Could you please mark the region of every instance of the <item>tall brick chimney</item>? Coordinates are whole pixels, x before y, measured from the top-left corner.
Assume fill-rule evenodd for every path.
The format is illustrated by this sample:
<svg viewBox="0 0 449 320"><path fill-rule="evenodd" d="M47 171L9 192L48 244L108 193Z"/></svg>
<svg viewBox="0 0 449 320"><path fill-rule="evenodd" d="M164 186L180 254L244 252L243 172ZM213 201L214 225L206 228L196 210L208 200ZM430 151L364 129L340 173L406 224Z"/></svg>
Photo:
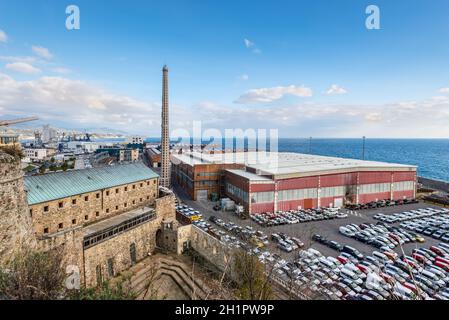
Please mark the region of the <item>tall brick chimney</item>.
<svg viewBox="0 0 449 320"><path fill-rule="evenodd" d="M169 112L168 89L168 67L165 65L163 68L163 83L162 100L161 135L161 163L162 167L161 170L160 185L166 187L170 187L170 173L171 169L170 167L169 132Z"/></svg>

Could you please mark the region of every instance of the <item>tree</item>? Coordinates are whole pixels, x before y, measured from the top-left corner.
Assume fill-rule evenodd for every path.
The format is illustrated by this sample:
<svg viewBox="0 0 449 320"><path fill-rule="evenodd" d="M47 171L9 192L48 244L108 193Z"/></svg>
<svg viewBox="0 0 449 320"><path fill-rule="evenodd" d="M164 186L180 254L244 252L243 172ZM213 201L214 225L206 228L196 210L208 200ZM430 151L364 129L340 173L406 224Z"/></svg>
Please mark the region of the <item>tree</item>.
<svg viewBox="0 0 449 320"><path fill-rule="evenodd" d="M254 255L250 255L241 249L234 254L234 273L239 276L240 284L235 295L240 299L247 300L268 300L273 298L273 292L269 276L265 273L265 269L262 263Z"/></svg>
<svg viewBox="0 0 449 320"><path fill-rule="evenodd" d="M57 169L58 168L54 165L50 165L49 170L52 171L56 171Z"/></svg>
<svg viewBox="0 0 449 320"><path fill-rule="evenodd" d="M50 161L51 163L55 163L55 158L53 157L51 157Z"/></svg>
<svg viewBox="0 0 449 320"><path fill-rule="evenodd" d="M40 174L44 174L46 170L46 166L45 165L41 165L39 168L39 172Z"/></svg>
<svg viewBox="0 0 449 320"><path fill-rule="evenodd" d="M62 265L62 249L54 249L47 252L36 252L25 250L17 253L5 269L0 269L0 296L13 300L52 300L61 298L64 294L65 290L63 286L65 275Z"/></svg>
<svg viewBox="0 0 449 320"><path fill-rule="evenodd" d="M61 165L61 169L64 171L67 171L68 167L68 165L66 161L63 161L65 162Z"/></svg>

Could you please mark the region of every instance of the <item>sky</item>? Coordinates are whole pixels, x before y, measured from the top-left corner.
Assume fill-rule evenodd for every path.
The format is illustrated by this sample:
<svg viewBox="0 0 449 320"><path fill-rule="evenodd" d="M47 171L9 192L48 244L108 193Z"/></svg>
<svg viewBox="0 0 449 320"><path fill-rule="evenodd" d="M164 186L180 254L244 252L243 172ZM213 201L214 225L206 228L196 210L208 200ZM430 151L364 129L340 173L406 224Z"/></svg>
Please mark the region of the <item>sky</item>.
<svg viewBox="0 0 449 320"><path fill-rule="evenodd" d="M169 70L171 130L184 129L191 131L193 121L201 121L202 129L279 129L279 137L336 137L449 138L449 28L449 0L370 1L358 0L281 0L275 1L235 0L97 1L16 0L0 2L0 119L35 115L41 119L32 125L50 124L57 127L72 129L108 128L134 134L154 137L160 135L161 86L162 66L167 63ZM80 30L66 29L66 7L72 3L80 8ZM377 5L380 11L380 30L370 30L365 27L367 5Z"/></svg>

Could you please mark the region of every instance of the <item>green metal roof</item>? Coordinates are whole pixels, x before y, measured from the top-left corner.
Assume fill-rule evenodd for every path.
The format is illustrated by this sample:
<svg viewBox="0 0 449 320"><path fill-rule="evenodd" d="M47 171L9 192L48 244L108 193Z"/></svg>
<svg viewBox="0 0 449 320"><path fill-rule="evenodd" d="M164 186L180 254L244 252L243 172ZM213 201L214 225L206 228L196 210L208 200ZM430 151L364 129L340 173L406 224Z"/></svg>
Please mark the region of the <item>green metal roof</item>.
<svg viewBox="0 0 449 320"><path fill-rule="evenodd" d="M103 189L158 177L156 173L142 163L135 163L131 164L127 164L63 172L59 172L33 176L27 176L24 178L28 201L30 205L54 200Z"/></svg>

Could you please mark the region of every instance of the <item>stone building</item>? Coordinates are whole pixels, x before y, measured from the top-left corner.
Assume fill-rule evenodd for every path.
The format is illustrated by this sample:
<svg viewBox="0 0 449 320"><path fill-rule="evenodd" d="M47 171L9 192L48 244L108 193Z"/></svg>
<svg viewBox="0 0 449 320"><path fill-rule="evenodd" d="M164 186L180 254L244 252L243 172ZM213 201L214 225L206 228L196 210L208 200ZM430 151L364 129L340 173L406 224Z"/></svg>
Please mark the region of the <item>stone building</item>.
<svg viewBox="0 0 449 320"><path fill-rule="evenodd" d="M130 164L54 173L25 177L25 181L30 215L32 217L34 229L37 236L48 235L69 230L78 226L83 226L139 207L154 205L155 201L158 196L158 175L149 169L141 163Z"/></svg>
<svg viewBox="0 0 449 320"><path fill-rule="evenodd" d="M174 195L169 191L159 191L158 181L159 176L141 163L136 163L65 172L61 172L23 178L17 159L2 153L0 159L1 171L0 207L2 214L0 218L1 249L0 258L2 263L12 256L12 251L22 241L33 243L37 249L46 251L59 247L64 249L64 264L79 273L81 282L88 286L94 286L130 267L154 252L157 247L176 249L168 241L173 241L171 229L171 237L166 237L165 225L175 225L175 206Z"/></svg>

